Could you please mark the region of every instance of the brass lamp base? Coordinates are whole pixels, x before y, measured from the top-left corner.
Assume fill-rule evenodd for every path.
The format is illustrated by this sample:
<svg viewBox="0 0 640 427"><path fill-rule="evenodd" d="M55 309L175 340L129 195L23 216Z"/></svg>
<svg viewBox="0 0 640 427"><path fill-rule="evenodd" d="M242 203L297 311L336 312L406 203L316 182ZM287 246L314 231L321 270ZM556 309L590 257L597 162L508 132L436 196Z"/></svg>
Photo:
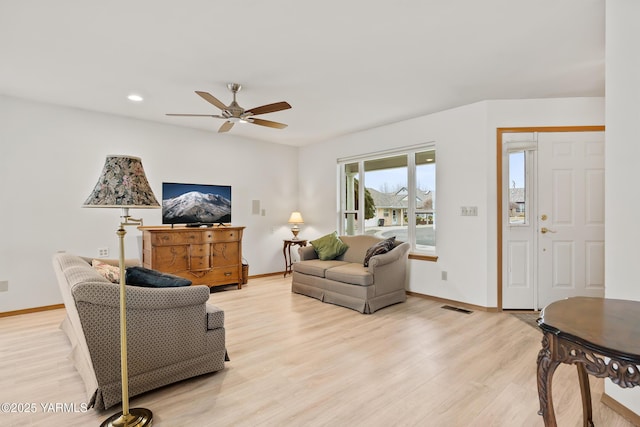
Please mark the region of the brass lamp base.
<svg viewBox="0 0 640 427"><path fill-rule="evenodd" d="M127 416L123 416L122 412L116 413L101 424L101 427L152 427L152 413L150 410L143 408L131 408Z"/></svg>

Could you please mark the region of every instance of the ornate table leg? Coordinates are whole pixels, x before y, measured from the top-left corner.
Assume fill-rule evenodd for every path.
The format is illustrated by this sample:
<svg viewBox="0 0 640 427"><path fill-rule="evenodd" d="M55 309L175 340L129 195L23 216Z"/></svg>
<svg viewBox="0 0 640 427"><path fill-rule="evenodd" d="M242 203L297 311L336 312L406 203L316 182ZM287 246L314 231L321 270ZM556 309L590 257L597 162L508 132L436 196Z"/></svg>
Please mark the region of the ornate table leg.
<svg viewBox="0 0 640 427"><path fill-rule="evenodd" d="M587 372L583 363L576 362L581 392L582 399L583 413L583 427L594 427L592 419L592 404L590 390L590 386Z"/></svg>
<svg viewBox="0 0 640 427"><path fill-rule="evenodd" d="M542 415L546 427L557 427L553 406L551 385L552 387L552 378L555 371L560 362L554 359L555 353L556 337L548 333L544 333L542 341L542 348L538 354L537 365L537 381L540 406L540 410L537 414Z"/></svg>
<svg viewBox="0 0 640 427"><path fill-rule="evenodd" d="M289 262L287 256L287 249L289 246L289 254L290 252L290 244L288 244L285 240L283 248L283 254L285 262L285 267L284 276L285 278L287 274L289 269Z"/></svg>

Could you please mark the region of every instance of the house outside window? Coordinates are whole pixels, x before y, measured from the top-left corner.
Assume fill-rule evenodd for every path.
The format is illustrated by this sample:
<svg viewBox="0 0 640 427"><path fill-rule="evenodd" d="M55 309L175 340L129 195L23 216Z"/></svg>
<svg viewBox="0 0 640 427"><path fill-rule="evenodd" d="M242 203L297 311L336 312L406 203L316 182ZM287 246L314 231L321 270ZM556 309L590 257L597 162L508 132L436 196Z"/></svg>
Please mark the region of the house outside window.
<svg viewBox="0 0 640 427"><path fill-rule="evenodd" d="M434 146L422 146L411 149L338 161L341 176L340 183L340 215L342 219L340 233L348 235L369 234L384 238L395 236L398 240L410 242L414 252L435 253L436 241L435 183L436 155Z"/></svg>

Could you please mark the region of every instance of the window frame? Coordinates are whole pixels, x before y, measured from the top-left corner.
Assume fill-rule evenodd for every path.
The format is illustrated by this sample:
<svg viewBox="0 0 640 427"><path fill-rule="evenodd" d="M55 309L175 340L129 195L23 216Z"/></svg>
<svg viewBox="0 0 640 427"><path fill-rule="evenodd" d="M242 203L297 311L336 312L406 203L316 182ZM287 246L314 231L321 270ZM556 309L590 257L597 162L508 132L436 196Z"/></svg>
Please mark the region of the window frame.
<svg viewBox="0 0 640 427"><path fill-rule="evenodd" d="M337 167L339 176L337 194L338 192L338 226L339 234L346 234L345 216L355 214L357 218L354 234L365 234L365 228L365 190L366 186L365 167L365 162L398 156L406 156L407 164L407 196L408 200L407 213L408 217L407 232L408 240L411 245L411 252L427 256L436 255L437 247L437 237L436 245L427 249L416 247L416 228L417 224L416 217L417 204L416 154L427 151L433 151L437 158L437 151L435 141L423 144L390 150L375 152L362 155L337 159ZM358 209L346 210L347 177L346 166L350 164L357 164L358 188ZM436 175L435 186L433 190L434 196L437 192L437 160L436 161ZM434 220L437 216L434 202L433 208L434 228L436 224Z"/></svg>

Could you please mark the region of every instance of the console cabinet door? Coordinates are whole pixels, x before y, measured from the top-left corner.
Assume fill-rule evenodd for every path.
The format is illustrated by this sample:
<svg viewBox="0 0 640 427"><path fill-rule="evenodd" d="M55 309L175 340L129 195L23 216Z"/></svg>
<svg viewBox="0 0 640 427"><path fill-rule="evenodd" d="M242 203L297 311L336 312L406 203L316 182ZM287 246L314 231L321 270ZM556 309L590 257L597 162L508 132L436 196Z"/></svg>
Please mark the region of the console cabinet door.
<svg viewBox="0 0 640 427"><path fill-rule="evenodd" d="M160 271L172 274L188 271L189 269L189 261L188 246L182 245L173 245L169 246L156 246L152 252L153 265L148 267Z"/></svg>
<svg viewBox="0 0 640 427"><path fill-rule="evenodd" d="M213 260L212 263L214 267L220 267L227 266L238 265L239 256L238 251L238 242L232 242L230 243L219 243L213 244L213 248L212 255Z"/></svg>

